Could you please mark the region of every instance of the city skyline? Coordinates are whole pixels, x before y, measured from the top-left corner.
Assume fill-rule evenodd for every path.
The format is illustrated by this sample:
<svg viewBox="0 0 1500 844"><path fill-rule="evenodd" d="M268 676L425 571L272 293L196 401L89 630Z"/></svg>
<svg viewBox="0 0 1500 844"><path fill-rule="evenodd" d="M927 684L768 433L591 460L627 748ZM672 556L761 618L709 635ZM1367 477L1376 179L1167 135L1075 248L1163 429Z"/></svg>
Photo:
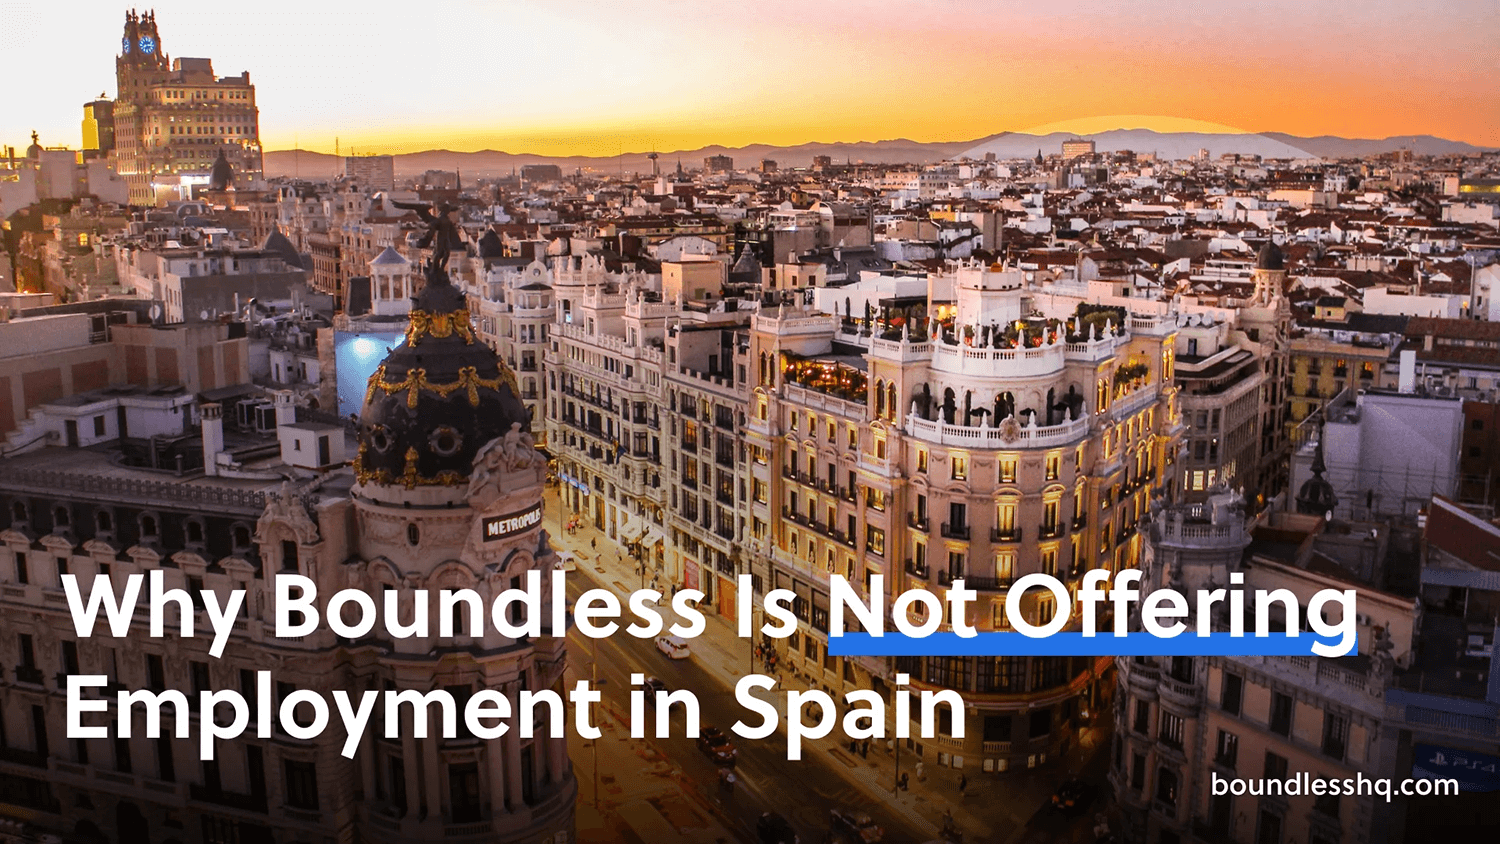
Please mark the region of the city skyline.
<svg viewBox="0 0 1500 844"><path fill-rule="evenodd" d="M378 10L363 17L296 10L298 26L285 25L292 7L205 11L186 4L156 4L164 51L172 57L211 56L220 77L249 70L260 94L263 148L376 153L490 149L549 156L611 156L626 152L907 138L923 142L973 140L1001 132L1093 132L1111 128L1364 137L1427 134L1483 146L1500 146L1500 106L1484 95L1497 50L1481 36L1497 13L1493 4L1451 4L1452 14L1375 5L1351 21L1330 4L1275 4L1190 18L1182 4L1162 2L1121 11L1085 4L1067 21L1030 7L993 10L955 3L934 10L901 4L806 9L773 5L751 20L722 6L682 10L668 4L593 7L582 17L519 4L438 11L456 25L414 39L399 23L400 9ZM38 7L8 8L3 64L10 79L47 69L47 83L13 90L0 126L3 142L22 148L34 128L45 145L77 146L82 104L101 91L110 97L122 6L98 3L82 15ZM427 64L430 53L403 40L438 43L445 66ZM1444 44L1442 63L1429 59L1432 44ZM928 57L942 54L953 61L933 67ZM72 61L57 65L62 40Z"/></svg>

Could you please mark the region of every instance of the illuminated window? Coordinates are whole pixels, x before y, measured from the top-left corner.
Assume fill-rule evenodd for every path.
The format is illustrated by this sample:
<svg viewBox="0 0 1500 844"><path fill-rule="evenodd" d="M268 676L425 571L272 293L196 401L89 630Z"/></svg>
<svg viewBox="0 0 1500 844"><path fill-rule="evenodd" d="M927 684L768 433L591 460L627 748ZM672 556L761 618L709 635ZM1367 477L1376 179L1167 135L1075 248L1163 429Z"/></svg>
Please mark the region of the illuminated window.
<svg viewBox="0 0 1500 844"><path fill-rule="evenodd" d="M924 449L919 449L917 452L917 471L925 474L928 470L928 452Z"/></svg>
<svg viewBox="0 0 1500 844"><path fill-rule="evenodd" d="M963 480L967 478L967 457L954 454L951 461L951 478L957 480Z"/></svg>
<svg viewBox="0 0 1500 844"><path fill-rule="evenodd" d="M1047 455L1045 465L1045 479L1050 481L1058 479L1060 472L1060 467L1061 457L1060 453L1054 452Z"/></svg>
<svg viewBox="0 0 1500 844"><path fill-rule="evenodd" d="M1017 469L1017 459L1013 456L1001 456L999 464L999 481L1002 483L1013 483L1016 481Z"/></svg>

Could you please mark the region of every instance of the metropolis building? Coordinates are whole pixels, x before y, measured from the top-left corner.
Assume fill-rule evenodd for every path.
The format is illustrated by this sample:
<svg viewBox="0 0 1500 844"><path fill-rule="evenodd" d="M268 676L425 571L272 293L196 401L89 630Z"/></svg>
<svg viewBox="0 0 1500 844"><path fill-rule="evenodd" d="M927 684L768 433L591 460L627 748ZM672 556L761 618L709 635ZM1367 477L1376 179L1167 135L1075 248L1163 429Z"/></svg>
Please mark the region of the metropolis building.
<svg viewBox="0 0 1500 844"><path fill-rule="evenodd" d="M0 800L9 816L27 818L27 831L81 841L241 844L341 841L566 842L572 840L576 783L562 734L551 735L543 718L533 738L523 738L514 717L504 737L482 742L465 731L442 738L440 706L399 705L398 739L386 739L385 706L378 706L352 760L339 755L345 738L336 721L316 739L293 739L279 726L267 737L218 742L215 761L199 761L196 712L191 739L147 738L142 708L134 707L132 738L119 738L117 690L238 690L254 701L257 670L271 671L276 701L302 689L329 699L334 691L447 691L460 706L478 689L500 690L516 707L521 690L561 692L567 656L562 630L532 639L506 639L487 624L481 637L438 637L438 589L473 589L488 603L538 569L548 590L556 559L539 524L546 462L535 449L513 373L474 335L462 295L449 284L428 282L411 310L406 341L387 356L368 385L351 469L341 461L342 427L297 421L287 393L263 414L235 388L215 391L219 402L179 389L90 393L48 404L32 422L83 433L75 446L37 445L0 461L0 636ZM59 578L108 576L119 593L130 574L164 571L167 587L197 593L200 626L203 591L247 590L247 603L221 659L208 655L209 638L149 638L144 607L135 616L130 640L111 638L102 618L93 638L76 637ZM325 623L301 638L276 638L271 578L278 573L302 574L317 583L321 616L332 593L353 587L377 597L397 592L402 623L410 623L419 593L428 596L433 635L394 638L381 623L361 639L339 638ZM65 733L66 676L106 674L108 739L68 739ZM178 449L161 462L138 459L147 420L167 431L150 442ZM198 448L203 460L157 465ZM164 707L164 736L174 730L173 707ZM426 722L426 739L415 738L417 717Z"/></svg>

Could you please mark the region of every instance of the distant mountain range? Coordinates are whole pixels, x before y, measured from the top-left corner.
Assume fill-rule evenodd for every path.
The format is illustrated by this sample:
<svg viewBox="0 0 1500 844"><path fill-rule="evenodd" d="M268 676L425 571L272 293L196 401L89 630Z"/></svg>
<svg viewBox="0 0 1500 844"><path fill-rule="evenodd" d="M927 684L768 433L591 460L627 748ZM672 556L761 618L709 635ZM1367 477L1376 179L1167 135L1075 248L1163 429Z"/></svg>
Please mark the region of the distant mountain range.
<svg viewBox="0 0 1500 844"><path fill-rule="evenodd" d="M1426 135L1399 136L1382 139L1349 139L1331 136L1307 138L1272 132L1256 134L1160 133L1144 129L1121 129L1086 135L1003 133L976 140L926 143L903 139L868 142L807 143L795 146L752 145L735 148L719 146L660 153L656 163L663 172L672 172L680 161L685 169L700 169L706 156L729 155L740 168L754 167L769 159L786 168L810 166L815 156L826 155L839 165L846 162L923 164L959 157L981 158L992 151L1001 160L1059 153L1063 141L1075 138L1093 139L1099 152L1125 150L1156 153L1161 158L1186 159L1206 148L1214 158L1226 153L1252 154L1268 158L1325 158L1358 157L1407 149L1418 155L1468 154L1492 149ZM606 172L648 174L653 164L644 151L608 157L556 157L489 150L470 152L432 150L395 155L397 177L416 176L427 170L457 171L474 178L503 176L528 164L557 164L566 172L579 169ZM339 172L339 159L333 155L302 150L277 150L264 153L266 175L328 178Z"/></svg>

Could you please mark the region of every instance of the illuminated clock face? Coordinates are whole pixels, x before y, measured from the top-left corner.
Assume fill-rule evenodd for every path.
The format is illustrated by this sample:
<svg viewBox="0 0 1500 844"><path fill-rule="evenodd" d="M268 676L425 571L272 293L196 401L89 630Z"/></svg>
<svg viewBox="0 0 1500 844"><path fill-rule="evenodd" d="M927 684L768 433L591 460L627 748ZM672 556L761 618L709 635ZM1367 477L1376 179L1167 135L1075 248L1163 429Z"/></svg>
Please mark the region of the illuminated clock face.
<svg viewBox="0 0 1500 844"><path fill-rule="evenodd" d="M147 35L140 38L139 43L139 47L142 52L148 55L154 53L156 46L156 40L151 36Z"/></svg>
<svg viewBox="0 0 1500 844"><path fill-rule="evenodd" d="M124 36L122 39L122 52L126 53L130 52L131 46L131 42L129 36Z"/></svg>

